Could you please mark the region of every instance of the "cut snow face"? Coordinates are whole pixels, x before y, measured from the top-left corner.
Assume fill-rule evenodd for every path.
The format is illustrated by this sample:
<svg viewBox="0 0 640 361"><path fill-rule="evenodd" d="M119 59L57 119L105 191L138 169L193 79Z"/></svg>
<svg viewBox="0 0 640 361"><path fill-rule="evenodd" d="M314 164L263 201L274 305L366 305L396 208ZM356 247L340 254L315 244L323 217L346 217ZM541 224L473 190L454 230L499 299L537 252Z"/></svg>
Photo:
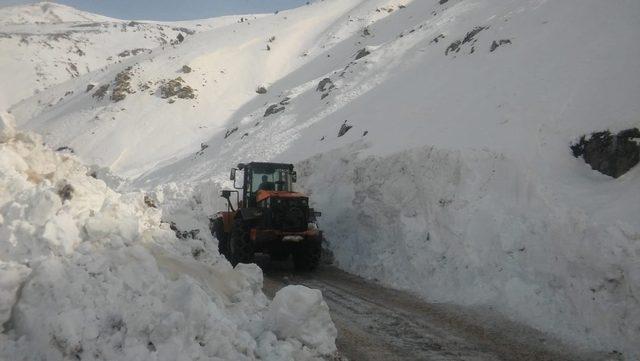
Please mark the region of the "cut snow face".
<svg viewBox="0 0 640 361"><path fill-rule="evenodd" d="M13 360L184 360L207 359L240 360L314 360L334 352L336 332L320 293L301 287L284 288L271 306L262 292L262 271L255 265L238 265L235 269L219 255L212 244L203 244L197 262L187 241L177 239L169 224L161 222L161 213L144 194L118 194L102 181L88 175L89 171L69 155L54 152L44 147L39 136L14 131L9 115L3 114L0 124L0 322L4 330L0 337L0 359Z"/></svg>
<svg viewBox="0 0 640 361"><path fill-rule="evenodd" d="M639 174L637 168L615 182L571 166L573 159L568 158L567 169L574 173L566 186L558 176L548 178L533 174L530 168L500 154L487 150L451 150L428 146L383 156L370 154L365 145L358 144L314 157L297 165L299 184L314 200L313 208L322 210L321 226L339 267L381 282L391 287L407 289L438 303L455 303L467 306L488 305L516 319L523 319L529 324L588 347L622 350L632 360L638 353L636 340L640 338L640 330L636 327L640 319L640 274L635 255L639 252L640 226L638 219L640 212Z"/></svg>

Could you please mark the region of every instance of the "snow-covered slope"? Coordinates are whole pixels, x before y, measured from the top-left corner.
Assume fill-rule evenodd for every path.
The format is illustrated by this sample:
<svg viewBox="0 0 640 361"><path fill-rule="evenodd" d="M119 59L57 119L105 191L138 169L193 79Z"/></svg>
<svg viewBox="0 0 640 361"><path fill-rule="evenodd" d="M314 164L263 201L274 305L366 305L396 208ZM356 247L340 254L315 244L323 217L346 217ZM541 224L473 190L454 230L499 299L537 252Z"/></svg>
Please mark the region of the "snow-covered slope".
<svg viewBox="0 0 640 361"><path fill-rule="evenodd" d="M41 2L28 5L14 6L0 8L0 25L17 24L28 24L32 25L37 24L57 24L67 22L112 21L113 19L95 14L84 12L71 7L51 2Z"/></svg>
<svg viewBox="0 0 640 361"><path fill-rule="evenodd" d="M44 92L21 103L13 109L20 123L26 127L36 129L43 133L48 141L56 146L71 146L87 162L111 166L115 171L132 177L153 168L159 163L177 159L200 150L200 143L225 132L228 123L246 103L253 100L263 102L273 99L275 94L259 98L256 89L260 86L268 87L305 65L326 57L321 46L329 47L340 39L339 34L334 34L335 22L340 19L348 23L351 11L359 6L360 0L322 2L291 11L241 22L190 36L180 45L140 57L126 60L104 72L92 72L78 81L61 84L55 90ZM162 98L161 85L179 78L184 81L183 85L193 89L193 98ZM131 79L127 81L123 100L114 101L112 97L116 76L124 71ZM103 99L97 96L95 91L102 86L110 86ZM389 15L367 8L366 13L375 18ZM84 91L89 84L97 84L90 92ZM182 70L185 65L192 69L187 74ZM73 91L69 97L61 96ZM68 124L74 124L70 132Z"/></svg>
<svg viewBox="0 0 640 361"><path fill-rule="evenodd" d="M0 8L0 77L4 85L0 92L0 106L7 107L15 103L43 90L89 73L102 73L108 71L108 66L130 61L166 47L179 45L178 36L187 37L199 31L210 30L237 21L239 17L232 16L196 22L185 22L168 24L117 20L79 11L69 7L53 3L45 2L32 5ZM57 100L59 101L73 94L66 91ZM53 106L50 102L38 106L43 107ZM83 92L87 89L76 89L77 94Z"/></svg>
<svg viewBox="0 0 640 361"><path fill-rule="evenodd" d="M0 323L0 360L183 360L206 359L242 360L316 360L335 351L336 330L319 291L297 286L281 289L271 304L262 293L262 272L256 265L239 265L235 269L219 255L213 244L195 240L179 240L169 224L161 222L161 213L150 198L141 193L119 194L107 187L103 181L94 178L73 157L58 154L44 147L40 138L31 134L15 132L8 117L5 113L0 120Z"/></svg>
<svg viewBox="0 0 640 361"><path fill-rule="evenodd" d="M494 308L514 318L582 346L623 352L630 360L640 355L640 270L635 259L640 251L640 170L636 167L618 180L601 175L572 155L568 145L580 135L605 129L618 130L640 126L640 49L636 45L640 30L640 4L636 1L455 0L443 1L326 0L296 9L204 30L187 37L181 44L126 60L57 85L11 107L21 126L39 131L50 145L72 147L83 161L109 167L130 178L129 188L159 189L172 196L165 202L166 214L194 227L218 206L215 191L225 185L229 167L246 160L275 160L299 162L301 184L323 212L322 224L339 266L396 287L410 289L430 300ZM183 202L194 203L199 214L182 212ZM263 85L267 94L255 93Z"/></svg>

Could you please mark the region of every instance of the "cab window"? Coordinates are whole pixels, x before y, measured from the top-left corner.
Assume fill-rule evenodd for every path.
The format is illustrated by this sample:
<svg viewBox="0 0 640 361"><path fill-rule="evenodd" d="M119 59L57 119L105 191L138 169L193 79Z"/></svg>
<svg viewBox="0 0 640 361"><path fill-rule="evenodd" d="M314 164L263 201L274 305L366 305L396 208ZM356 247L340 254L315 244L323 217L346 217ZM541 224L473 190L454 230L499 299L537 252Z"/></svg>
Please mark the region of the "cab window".
<svg viewBox="0 0 640 361"><path fill-rule="evenodd" d="M276 170L272 172L258 171L254 171L251 177L251 192L254 193L260 190L287 191L291 191L291 178L289 172L285 170Z"/></svg>

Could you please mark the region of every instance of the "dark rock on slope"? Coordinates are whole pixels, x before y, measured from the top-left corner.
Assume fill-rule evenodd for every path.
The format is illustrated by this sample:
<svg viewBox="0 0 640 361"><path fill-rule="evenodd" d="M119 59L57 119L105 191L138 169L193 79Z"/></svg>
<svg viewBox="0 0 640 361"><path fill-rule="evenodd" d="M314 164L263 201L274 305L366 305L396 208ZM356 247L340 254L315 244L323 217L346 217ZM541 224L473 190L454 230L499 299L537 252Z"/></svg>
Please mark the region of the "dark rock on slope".
<svg viewBox="0 0 640 361"><path fill-rule="evenodd" d="M572 152L575 157L581 157L595 170L612 177L617 178L624 174L640 162L640 130L637 128L632 128L624 130L615 135L608 131L596 132L591 134L589 138L583 135L577 143L571 145Z"/></svg>

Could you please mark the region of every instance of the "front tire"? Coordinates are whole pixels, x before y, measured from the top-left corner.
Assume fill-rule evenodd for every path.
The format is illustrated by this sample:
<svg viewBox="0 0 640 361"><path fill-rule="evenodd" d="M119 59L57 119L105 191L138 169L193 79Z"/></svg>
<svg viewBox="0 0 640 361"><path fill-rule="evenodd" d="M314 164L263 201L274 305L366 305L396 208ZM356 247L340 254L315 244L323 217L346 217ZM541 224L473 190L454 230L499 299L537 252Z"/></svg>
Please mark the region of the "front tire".
<svg viewBox="0 0 640 361"><path fill-rule="evenodd" d="M321 242L313 240L315 241L308 241L297 245L293 252L293 258L294 266L297 271L307 272L315 270L318 266L320 262L322 250L321 249Z"/></svg>
<svg viewBox="0 0 640 361"><path fill-rule="evenodd" d="M279 262L287 261L289 257L290 253L290 250L286 248L281 246L272 250L270 253L270 259Z"/></svg>
<svg viewBox="0 0 640 361"><path fill-rule="evenodd" d="M218 247L219 253L229 259L230 235L224 232L224 224L222 218L218 218L212 221L211 228L213 236L218 240Z"/></svg>
<svg viewBox="0 0 640 361"><path fill-rule="evenodd" d="M229 254L227 258L233 266L237 265L239 263L254 263L254 254L253 245L248 233L240 219L237 219L234 223L229 242Z"/></svg>

